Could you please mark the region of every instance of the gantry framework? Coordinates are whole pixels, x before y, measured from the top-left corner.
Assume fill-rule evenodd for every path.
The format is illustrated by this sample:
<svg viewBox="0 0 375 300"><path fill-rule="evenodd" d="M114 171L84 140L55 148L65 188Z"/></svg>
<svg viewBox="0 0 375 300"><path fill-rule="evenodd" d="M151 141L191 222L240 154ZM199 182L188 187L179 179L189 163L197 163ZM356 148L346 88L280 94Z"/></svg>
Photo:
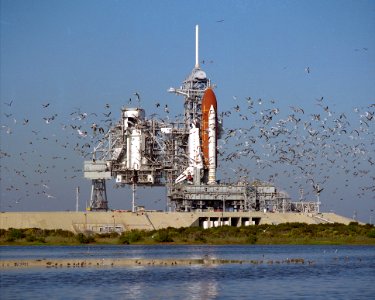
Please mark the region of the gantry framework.
<svg viewBox="0 0 375 300"><path fill-rule="evenodd" d="M108 132L103 140L94 148L93 159L85 162L85 177L92 180L92 191L90 203L90 210L107 210L108 206L105 191L105 180L114 178L119 186L132 185L134 194L135 186L167 186L168 203L172 210L181 212L200 211L244 211L259 210L284 212L292 210L292 206L289 196L285 193L280 192L271 184L258 181L251 183L247 182L229 183L231 184L219 183L212 185L207 185L202 176L194 176L194 178L203 178L192 182L188 180L181 183L175 183L176 178L189 165L188 146L189 128L193 122L200 122L201 116L200 104L204 92L210 85L210 80L206 78L205 74L200 68L195 68L179 89L170 88L169 91L184 96L184 121L169 122L146 118L145 111L141 108L131 108L123 107L121 111L121 119ZM135 210L134 197L133 193L133 210Z"/></svg>
<svg viewBox="0 0 375 300"><path fill-rule="evenodd" d="M99 144L94 148L92 161L85 161L84 170L85 177L92 180L92 191L90 203L90 210L108 210L107 201L103 196L105 189L103 185L103 180L114 178L120 186L129 185L166 186L172 190L176 178L189 166L188 145L189 130L193 122L199 123L201 118L201 100L204 92L210 85L210 80L206 78L206 74L198 67L193 70L180 88L170 88L169 91L184 96L184 120L169 122L145 118L145 111L141 108L131 108L123 107L121 111L121 120L111 128ZM100 185L104 189L97 189Z"/></svg>
<svg viewBox="0 0 375 300"><path fill-rule="evenodd" d="M132 211L136 211L135 198L136 187L140 185L147 186L166 186L167 190L168 205L171 210L184 212L199 211L246 211L257 210L284 212L295 210L302 210L317 211L316 206L312 205L299 204L293 205L286 193L280 192L271 184L258 181L252 183L244 182L225 184L218 181L213 184L207 185L207 177L203 174L206 170L194 168L193 180L188 179L176 183L176 179L189 165L189 155L188 151L189 131L196 124L200 124L202 119L202 98L206 90L211 87L211 82L199 65L196 49L196 64L192 71L179 88L171 88L167 91L184 97L184 111L183 120L169 121L147 118L144 109L125 107L121 108L121 118L114 126L109 129L105 136L98 145L94 147L92 159L84 162L84 177L93 181L89 210L100 211L108 210L105 181L114 178L119 186L131 185L133 190ZM220 139L221 123L218 119L218 136ZM196 45L198 45L197 29L196 31Z"/></svg>

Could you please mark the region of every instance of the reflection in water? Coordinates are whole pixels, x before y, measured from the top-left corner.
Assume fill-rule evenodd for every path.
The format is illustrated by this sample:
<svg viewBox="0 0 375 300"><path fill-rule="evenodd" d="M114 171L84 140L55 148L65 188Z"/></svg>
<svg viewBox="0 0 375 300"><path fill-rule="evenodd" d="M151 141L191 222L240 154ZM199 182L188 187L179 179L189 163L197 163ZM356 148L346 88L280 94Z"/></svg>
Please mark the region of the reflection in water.
<svg viewBox="0 0 375 300"><path fill-rule="evenodd" d="M251 298L268 299L372 299L375 292L375 246L365 246L209 246L150 247L146 246L126 247L101 246L90 248L90 252L94 257L107 258L116 258L123 257L138 258L205 257L225 259L253 259L259 263L246 264L167 266L147 266L143 265L128 267L56 268L44 268L0 270L0 279L1 299L35 299L45 295L47 286L49 295L56 299L182 299L230 299L248 298L251 290ZM79 257L87 251L87 247L36 247L32 248L18 247L0 247L1 260L12 257L24 258L49 257ZM287 258L303 258L305 262L297 264L281 262Z"/></svg>
<svg viewBox="0 0 375 300"><path fill-rule="evenodd" d="M144 275L147 270L146 266L133 266L129 268L124 272L120 270L114 276L112 284L121 283L114 289L109 289L112 290L117 291L118 296L122 296L126 295L126 298L135 299L146 299L147 291L146 292L147 283L147 279Z"/></svg>
<svg viewBox="0 0 375 300"><path fill-rule="evenodd" d="M124 288L122 289L124 294L128 296L133 299L144 299L148 298L144 294L145 289L144 288L144 284L142 283L134 283L128 282Z"/></svg>
<svg viewBox="0 0 375 300"><path fill-rule="evenodd" d="M187 298L195 300L196 299L215 299L218 295L218 283L214 280L207 280L207 281L202 278L202 280L191 283L189 285L186 290L187 290L188 296Z"/></svg>

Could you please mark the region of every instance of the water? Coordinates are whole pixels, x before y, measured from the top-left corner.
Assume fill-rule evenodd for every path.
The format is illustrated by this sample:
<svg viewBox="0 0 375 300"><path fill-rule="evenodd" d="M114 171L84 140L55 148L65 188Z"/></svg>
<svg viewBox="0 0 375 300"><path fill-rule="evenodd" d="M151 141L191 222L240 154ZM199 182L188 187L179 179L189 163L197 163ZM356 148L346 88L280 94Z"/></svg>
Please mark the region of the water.
<svg viewBox="0 0 375 300"><path fill-rule="evenodd" d="M252 260L263 260L263 264L240 264L212 266L197 265L191 266L116 267L55 269L51 268L21 269L1 270L1 299L88 299L262 299L375 299L375 247L367 246L262 246L258 245L240 246L128 246L100 246L12 247L0 247L1 259L119 258L201 258L206 255L213 258ZM284 260L288 258L303 258L306 264L267 264L271 260ZM309 265L307 261L315 262Z"/></svg>

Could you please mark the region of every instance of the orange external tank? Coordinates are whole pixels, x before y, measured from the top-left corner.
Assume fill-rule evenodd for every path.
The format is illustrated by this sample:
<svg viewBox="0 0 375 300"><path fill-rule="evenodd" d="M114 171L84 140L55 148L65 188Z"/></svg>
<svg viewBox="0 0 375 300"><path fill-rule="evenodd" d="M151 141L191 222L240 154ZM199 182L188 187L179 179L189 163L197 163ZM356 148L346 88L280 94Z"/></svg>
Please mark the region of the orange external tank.
<svg viewBox="0 0 375 300"><path fill-rule="evenodd" d="M201 108L202 113L201 126L201 132L202 150L204 166L204 168L208 168L209 162L209 136L208 132L209 126L209 110L212 105L215 111L216 125L215 127L217 128L217 102L215 94L212 89L213 88L208 88L205 92L202 99ZM216 145L216 140L215 143Z"/></svg>

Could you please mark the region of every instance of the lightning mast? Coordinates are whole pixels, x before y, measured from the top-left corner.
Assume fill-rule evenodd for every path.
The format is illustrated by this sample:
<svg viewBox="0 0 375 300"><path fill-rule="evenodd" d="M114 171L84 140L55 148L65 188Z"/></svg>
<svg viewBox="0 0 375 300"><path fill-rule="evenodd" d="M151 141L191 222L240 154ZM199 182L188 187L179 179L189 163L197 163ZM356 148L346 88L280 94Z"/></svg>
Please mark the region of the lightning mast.
<svg viewBox="0 0 375 300"><path fill-rule="evenodd" d="M196 25L195 30L195 66L192 71L190 75L183 81L182 85L178 88L171 88L167 91L169 92L184 96L184 117L185 127L190 130L192 124L196 124L200 123L201 119L201 103L204 92L207 88L211 86L211 83L205 72L200 68L199 61L199 27L200 26Z"/></svg>
<svg viewBox="0 0 375 300"><path fill-rule="evenodd" d="M195 49L195 68L198 69L199 69L200 65L199 67L199 25L196 25L195 30L195 37L196 35L195 44L196 48Z"/></svg>

